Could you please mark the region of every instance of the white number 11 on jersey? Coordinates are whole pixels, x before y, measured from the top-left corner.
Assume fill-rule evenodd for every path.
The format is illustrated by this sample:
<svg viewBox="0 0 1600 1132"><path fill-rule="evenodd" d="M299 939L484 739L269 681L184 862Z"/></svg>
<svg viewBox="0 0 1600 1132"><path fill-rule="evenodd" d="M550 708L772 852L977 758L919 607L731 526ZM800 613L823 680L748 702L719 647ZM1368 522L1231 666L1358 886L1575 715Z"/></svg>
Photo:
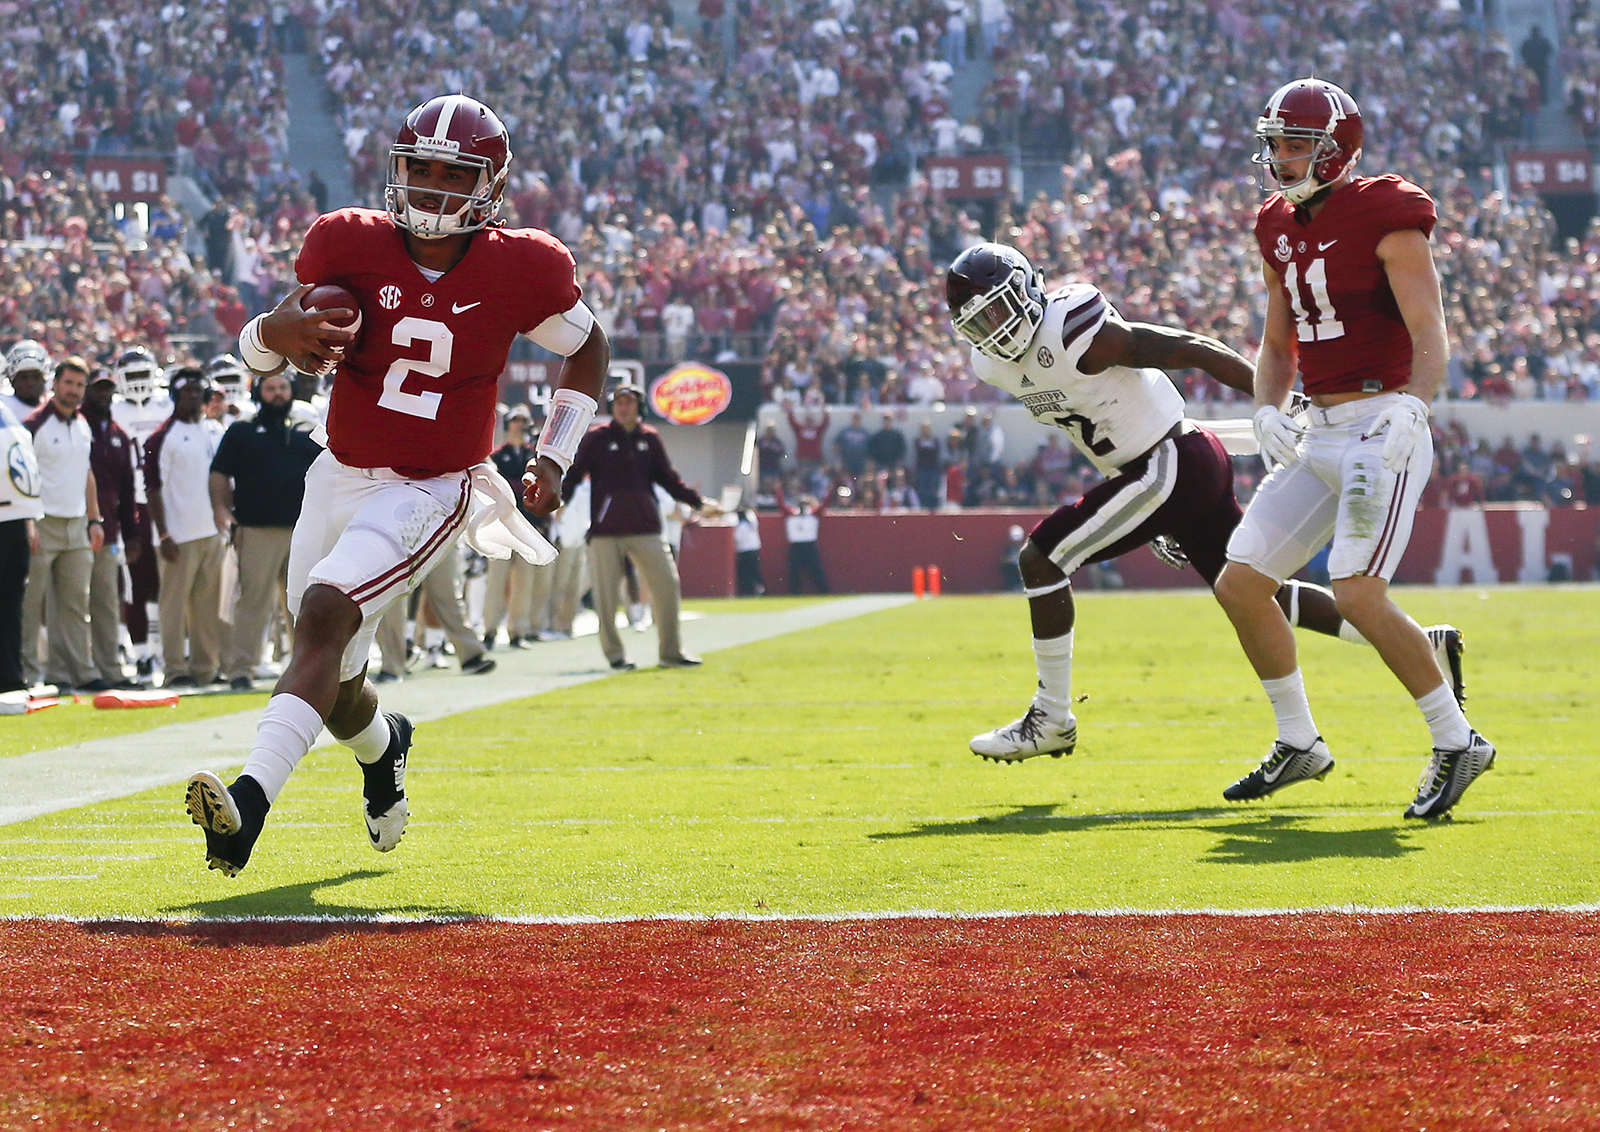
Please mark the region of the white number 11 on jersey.
<svg viewBox="0 0 1600 1132"><path fill-rule="evenodd" d="M442 394L435 391L408 393L401 388L412 372L437 379L449 371L453 350L453 332L444 324L437 321L408 316L395 323L392 334L393 345L409 348L414 342L423 341L430 345L430 354L427 360L401 358L394 361L385 374L382 393L377 403L379 407L430 420L436 419Z"/></svg>
<svg viewBox="0 0 1600 1132"><path fill-rule="evenodd" d="M1342 322L1335 317L1335 313L1328 290L1326 259L1319 258L1311 262L1306 271L1304 281L1310 288L1313 301L1308 311L1299 287L1297 264L1292 261L1286 265L1285 284L1297 322L1297 336L1299 341L1325 341L1341 337L1345 332ZM1310 321L1314 316L1318 321Z"/></svg>

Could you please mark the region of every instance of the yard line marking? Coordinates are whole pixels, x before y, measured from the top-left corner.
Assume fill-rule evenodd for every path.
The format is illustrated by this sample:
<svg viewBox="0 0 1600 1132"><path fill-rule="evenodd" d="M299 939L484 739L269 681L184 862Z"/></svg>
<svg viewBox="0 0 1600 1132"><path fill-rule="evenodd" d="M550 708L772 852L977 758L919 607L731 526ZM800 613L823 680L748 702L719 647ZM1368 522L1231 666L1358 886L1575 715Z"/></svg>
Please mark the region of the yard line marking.
<svg viewBox="0 0 1600 1132"><path fill-rule="evenodd" d="M0 759L0 827L62 810L81 807L180 782L196 771L223 772L241 766L254 738L259 711L245 712L170 725L142 732ZM432 673L406 679L403 695L385 690L392 703L403 703L412 719L423 722L614 676L591 639L541 643L536 649L498 654L495 672L462 680L456 673ZM910 594L849 596L776 612L746 612L717 614L683 622L684 646L703 654L822 626L911 602ZM642 667L656 662L654 634L629 640Z"/></svg>

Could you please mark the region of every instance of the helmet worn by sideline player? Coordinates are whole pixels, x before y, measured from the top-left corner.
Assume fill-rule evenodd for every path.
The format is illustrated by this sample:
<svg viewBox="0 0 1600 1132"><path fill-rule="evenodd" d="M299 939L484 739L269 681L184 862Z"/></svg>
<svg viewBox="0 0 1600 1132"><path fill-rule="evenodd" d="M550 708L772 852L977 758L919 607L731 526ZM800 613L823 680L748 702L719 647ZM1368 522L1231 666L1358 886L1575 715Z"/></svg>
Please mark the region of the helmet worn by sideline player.
<svg viewBox="0 0 1600 1132"><path fill-rule="evenodd" d="M480 230L496 219L505 190L511 157L508 133L502 122L487 106L467 96L458 94L435 97L409 112L390 150L390 173L385 195L387 209L396 224L420 238L434 239ZM414 160L439 161L475 169L478 177L471 194L428 189L428 193L443 198L438 213L419 208L411 201L412 187L409 182L409 163Z"/></svg>
<svg viewBox="0 0 1600 1132"><path fill-rule="evenodd" d="M1015 248L995 243L981 243L965 249L948 268L945 286L947 302L954 328L981 353L1008 362L1016 362L1026 353L1044 320L1045 298L1041 278L1027 258Z"/></svg>
<svg viewBox="0 0 1600 1132"><path fill-rule="evenodd" d="M205 365L205 372L213 384L222 390L230 402L241 403L247 398L250 382L243 366L232 354L224 353L211 358Z"/></svg>
<svg viewBox="0 0 1600 1132"><path fill-rule="evenodd" d="M1283 85L1270 98L1264 113L1257 121L1255 133L1259 148L1252 161L1269 169L1272 177L1262 179L1265 190L1279 192L1293 204L1302 204L1350 170L1361 155L1363 136L1362 115L1354 99L1340 87L1321 79L1304 78ZM1303 139L1313 143L1305 175L1291 182L1286 180L1285 165L1303 159L1306 155L1291 157L1279 154L1277 145L1283 139Z"/></svg>
<svg viewBox="0 0 1600 1132"><path fill-rule="evenodd" d="M32 339L22 339L14 344L5 356L4 376L9 380L22 373L36 372L47 376L51 371L51 360L48 352L42 344Z"/></svg>
<svg viewBox="0 0 1600 1132"><path fill-rule="evenodd" d="M161 375L160 367L151 353L143 347L132 347L118 356L112 368L117 380L119 391L126 400L141 403L145 402L156 396L158 379Z"/></svg>

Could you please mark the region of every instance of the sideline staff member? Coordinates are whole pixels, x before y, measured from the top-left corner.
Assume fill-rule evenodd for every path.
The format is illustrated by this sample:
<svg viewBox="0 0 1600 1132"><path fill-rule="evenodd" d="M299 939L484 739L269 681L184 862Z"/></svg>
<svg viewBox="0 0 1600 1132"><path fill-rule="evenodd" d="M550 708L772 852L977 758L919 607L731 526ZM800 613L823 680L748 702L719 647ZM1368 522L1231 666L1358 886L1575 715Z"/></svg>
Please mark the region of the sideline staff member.
<svg viewBox="0 0 1600 1132"><path fill-rule="evenodd" d="M254 417L233 423L222 438L210 466L209 483L212 502L218 516L231 519L239 564L238 593L231 632L222 669L235 691L250 691L271 614L283 604L291 535L301 509L307 472L323 449L312 437L311 423L290 417L294 390L288 377L282 373L259 379L253 391L259 407Z"/></svg>
<svg viewBox="0 0 1600 1132"><path fill-rule="evenodd" d="M563 500L568 501L583 478L591 479L591 518L588 546L602 649L612 668L623 672L637 667L627 659L615 622L625 561L630 559L650 590L659 637L659 658L662 667L686 667L701 664L700 659L682 652L679 621L680 585L677 569L663 542L661 514L653 487L658 484L677 500L705 513L719 513L694 490L686 485L672 467L658 431L640 421L644 394L637 387L625 384L614 389L610 398L612 421L590 430L581 442L563 482Z"/></svg>
<svg viewBox="0 0 1600 1132"><path fill-rule="evenodd" d="M34 450L42 478L44 515L37 523L38 538L30 565L23 622L24 666L29 675L36 671L36 636L49 608L47 681L62 687L80 687L92 681L88 619L90 580L94 555L103 546L104 536L96 484L91 467L92 434L80 411L89 371L88 362L74 355L56 365L51 397L24 422L33 435Z"/></svg>

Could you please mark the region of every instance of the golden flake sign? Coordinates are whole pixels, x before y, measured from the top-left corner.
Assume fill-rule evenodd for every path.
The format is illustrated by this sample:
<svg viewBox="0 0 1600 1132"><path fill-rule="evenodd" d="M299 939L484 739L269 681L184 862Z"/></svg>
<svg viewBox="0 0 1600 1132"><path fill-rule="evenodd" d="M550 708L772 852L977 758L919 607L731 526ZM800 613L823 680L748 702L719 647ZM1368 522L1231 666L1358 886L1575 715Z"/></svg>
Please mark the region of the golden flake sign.
<svg viewBox="0 0 1600 1132"><path fill-rule="evenodd" d="M674 424L693 425L708 423L728 408L732 398L733 386L729 376L712 367L698 362L686 362L675 367L654 381L649 390L650 403L658 415Z"/></svg>

